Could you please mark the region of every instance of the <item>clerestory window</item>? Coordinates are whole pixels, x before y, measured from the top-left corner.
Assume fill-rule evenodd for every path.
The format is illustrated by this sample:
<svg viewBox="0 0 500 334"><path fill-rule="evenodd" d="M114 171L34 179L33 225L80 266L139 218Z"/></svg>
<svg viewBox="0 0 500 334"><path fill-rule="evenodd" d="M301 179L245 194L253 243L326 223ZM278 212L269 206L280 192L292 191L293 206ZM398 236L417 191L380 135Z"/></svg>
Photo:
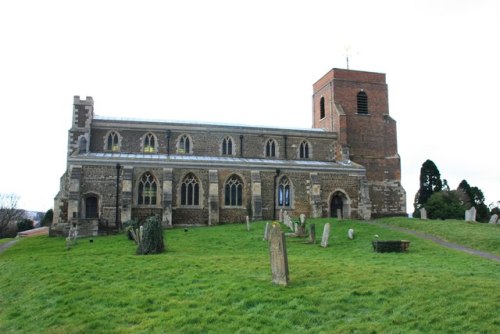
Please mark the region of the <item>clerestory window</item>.
<svg viewBox="0 0 500 334"><path fill-rule="evenodd" d="M108 134L106 144L106 149L107 151L118 152L120 151L119 136L118 132L112 131Z"/></svg>
<svg viewBox="0 0 500 334"><path fill-rule="evenodd" d="M191 141L188 135L181 135L178 140L177 145L177 153L180 154L187 154L191 153Z"/></svg>
<svg viewBox="0 0 500 334"><path fill-rule="evenodd" d="M269 139L266 143L266 157L276 157L276 147L277 145L275 140L273 139Z"/></svg>
<svg viewBox="0 0 500 334"><path fill-rule="evenodd" d="M222 155L233 155L233 142L231 138L232 137L225 137L222 142Z"/></svg>
<svg viewBox="0 0 500 334"><path fill-rule="evenodd" d="M309 157L309 144L307 141L303 141L300 145L299 150L299 157L302 159L308 159Z"/></svg>
<svg viewBox="0 0 500 334"><path fill-rule="evenodd" d="M155 153L156 151L156 140L155 136L151 133L147 133L144 137L143 144L143 152L146 153Z"/></svg>

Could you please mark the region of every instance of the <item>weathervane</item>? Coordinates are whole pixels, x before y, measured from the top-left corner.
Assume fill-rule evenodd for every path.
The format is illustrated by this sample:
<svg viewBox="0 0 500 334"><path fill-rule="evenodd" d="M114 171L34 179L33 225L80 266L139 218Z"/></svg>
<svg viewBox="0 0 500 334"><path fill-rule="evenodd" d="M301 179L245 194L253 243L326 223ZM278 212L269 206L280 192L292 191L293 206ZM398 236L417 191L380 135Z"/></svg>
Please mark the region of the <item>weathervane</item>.
<svg viewBox="0 0 500 334"><path fill-rule="evenodd" d="M349 58L352 54L351 53L352 47L349 45L345 45L344 48L346 60L346 66L349 71Z"/></svg>

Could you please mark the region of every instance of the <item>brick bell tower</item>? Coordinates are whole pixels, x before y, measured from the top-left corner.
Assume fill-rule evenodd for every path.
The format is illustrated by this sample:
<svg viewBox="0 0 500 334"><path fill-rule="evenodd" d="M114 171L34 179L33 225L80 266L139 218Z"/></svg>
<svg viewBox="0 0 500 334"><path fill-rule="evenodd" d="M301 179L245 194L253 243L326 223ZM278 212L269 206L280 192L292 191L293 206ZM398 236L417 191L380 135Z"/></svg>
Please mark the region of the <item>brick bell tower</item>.
<svg viewBox="0 0 500 334"><path fill-rule="evenodd" d="M344 155L348 155L349 159L365 167L372 206L372 216L375 217L406 214L406 194L401 184L401 178L400 157L397 150L397 140L396 121L389 115L388 96L388 90L385 74L333 68L313 85L313 127L338 133L338 143ZM342 155L337 153L338 158Z"/></svg>

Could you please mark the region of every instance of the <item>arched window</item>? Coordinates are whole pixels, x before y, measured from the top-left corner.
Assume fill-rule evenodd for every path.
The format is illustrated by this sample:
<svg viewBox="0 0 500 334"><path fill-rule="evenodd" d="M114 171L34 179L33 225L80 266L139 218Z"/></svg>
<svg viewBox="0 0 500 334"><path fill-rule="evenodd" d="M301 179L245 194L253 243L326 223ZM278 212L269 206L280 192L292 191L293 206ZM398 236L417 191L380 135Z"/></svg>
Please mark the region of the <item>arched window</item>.
<svg viewBox="0 0 500 334"><path fill-rule="evenodd" d="M222 142L222 155L232 155L233 153L233 142L231 138L229 137L225 137Z"/></svg>
<svg viewBox="0 0 500 334"><path fill-rule="evenodd" d="M308 142L304 140L300 145L299 150L299 157L303 159L308 159L309 157L309 146Z"/></svg>
<svg viewBox="0 0 500 334"><path fill-rule="evenodd" d="M195 206L199 205L199 183L196 177L190 172L183 180L181 187L181 206Z"/></svg>
<svg viewBox="0 0 500 334"><path fill-rule="evenodd" d="M227 181L225 185L225 206L242 206L243 187L243 183L241 179L237 176L233 174Z"/></svg>
<svg viewBox="0 0 500 334"><path fill-rule="evenodd" d="M291 185L288 178L284 176L281 179L278 186L278 206L281 207L289 207L291 204L291 199L292 193L291 195L292 188L291 190Z"/></svg>
<svg viewBox="0 0 500 334"><path fill-rule="evenodd" d="M320 102L320 119L325 118L326 113L325 112L325 101L324 97L321 97Z"/></svg>
<svg viewBox="0 0 500 334"><path fill-rule="evenodd" d="M266 144L266 157L276 157L276 143L274 139L269 139Z"/></svg>
<svg viewBox="0 0 500 334"><path fill-rule="evenodd" d="M90 195L85 198L85 218L89 219L93 219L98 218L98 199L95 195Z"/></svg>
<svg viewBox="0 0 500 334"><path fill-rule="evenodd" d="M141 178L139 182L138 193L138 205L157 205L157 183L154 177L150 172L146 172Z"/></svg>
<svg viewBox="0 0 500 334"><path fill-rule="evenodd" d="M361 114L368 114L368 99L367 95L364 91L360 91L357 95L357 112Z"/></svg>
<svg viewBox="0 0 500 334"><path fill-rule="evenodd" d="M151 133L147 133L144 137L143 144L143 152L146 153L155 153L156 151L156 140L155 136Z"/></svg>
<svg viewBox="0 0 500 334"><path fill-rule="evenodd" d="M119 140L119 136L117 132L113 131L112 131L108 134L106 144L106 149L107 151L118 152L120 151Z"/></svg>
<svg viewBox="0 0 500 334"><path fill-rule="evenodd" d="M87 139L83 136L79 138L78 145L78 149L79 153L87 153Z"/></svg>
<svg viewBox="0 0 500 334"><path fill-rule="evenodd" d="M189 154L191 151L191 144L190 139L187 135L183 135L179 137L177 145L177 153L180 154Z"/></svg>

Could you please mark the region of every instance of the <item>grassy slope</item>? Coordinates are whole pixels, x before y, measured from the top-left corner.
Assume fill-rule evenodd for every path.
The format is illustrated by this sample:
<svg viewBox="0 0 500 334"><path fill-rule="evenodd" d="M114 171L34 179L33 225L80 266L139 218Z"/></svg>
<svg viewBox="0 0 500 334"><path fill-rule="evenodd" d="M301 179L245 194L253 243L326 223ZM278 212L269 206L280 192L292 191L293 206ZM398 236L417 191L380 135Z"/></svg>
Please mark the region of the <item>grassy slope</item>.
<svg viewBox="0 0 500 334"><path fill-rule="evenodd" d="M353 222L334 222L328 248L304 244L298 239L287 239L291 284L287 288L271 285L267 243L262 240L264 223L254 223L249 233L243 225L235 225L193 229L186 232L180 229L166 231L168 252L159 255L135 256L135 246L122 235L97 238L92 243L83 238L71 251L65 251L65 239L42 237L25 239L0 255L0 332L86 333L90 332L141 333L161 332L176 333L293 333L371 332L376 333L411 332L494 332L500 325L499 305L500 295L500 265L496 262L445 249L425 240L372 226ZM375 233L388 239L405 238L413 242L407 254L380 254L372 252L370 242ZM347 240L346 233L350 226L358 232L355 241ZM320 239L324 220L316 220L316 230Z"/></svg>
<svg viewBox="0 0 500 334"><path fill-rule="evenodd" d="M444 240L460 244L465 246L484 251L493 253L500 256L500 225L496 225L480 223L473 223L456 220L426 220L403 218L388 218L378 220L378 222L385 224L403 227L431 234L439 237Z"/></svg>

